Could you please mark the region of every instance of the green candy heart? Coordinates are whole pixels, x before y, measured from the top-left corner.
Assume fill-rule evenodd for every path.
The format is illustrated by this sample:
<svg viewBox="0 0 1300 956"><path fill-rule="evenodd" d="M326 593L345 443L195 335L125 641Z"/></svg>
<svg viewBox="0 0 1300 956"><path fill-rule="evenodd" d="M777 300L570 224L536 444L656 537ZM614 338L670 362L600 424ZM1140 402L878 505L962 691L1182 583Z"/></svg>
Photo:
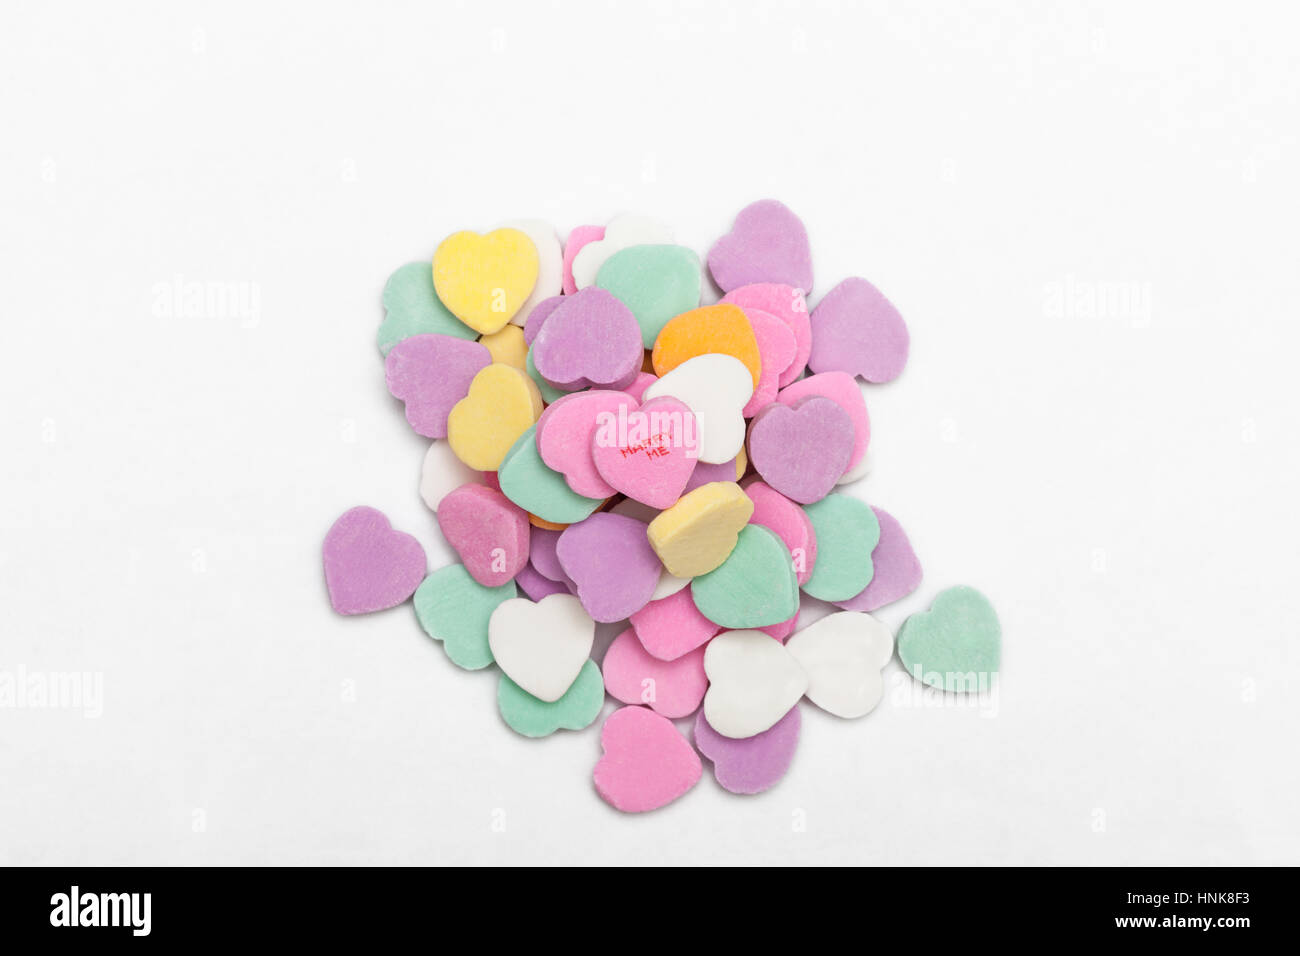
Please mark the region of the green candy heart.
<svg viewBox="0 0 1300 956"><path fill-rule="evenodd" d="M982 692L989 688L992 675L999 671L1001 628L996 613L987 598L976 589L966 586L956 586L943 591L936 597L928 611L914 614L904 622L897 637L897 648L900 659L908 671L926 684L953 692Z"/></svg>
<svg viewBox="0 0 1300 956"><path fill-rule="evenodd" d="M607 259L598 272L595 284L617 296L633 313L641 329L644 348L652 348L661 330L671 318L698 307L700 301L702 276L699 258L693 250L679 245L639 245L622 249Z"/></svg>
<svg viewBox="0 0 1300 956"><path fill-rule="evenodd" d="M548 404L554 403L558 398L563 397L566 393L551 386L540 374L535 367L533 355L530 346L526 360L526 372L538 387L544 401Z"/></svg>
<svg viewBox="0 0 1300 956"><path fill-rule="evenodd" d="M415 592L413 601L417 618L422 627L431 637L442 642L448 657L459 667L471 670L481 669L494 662L488 639L488 625L492 612L503 602L518 595L514 581L495 587L486 587L475 581L463 565L455 564L440 569L428 575Z"/></svg>
<svg viewBox="0 0 1300 956"><path fill-rule="evenodd" d="M598 717L605 700L603 677L595 662L588 659L567 692L554 702L544 702L525 692L503 673L498 686L498 706L504 720L515 732L528 737L544 737L559 729L580 730L592 724Z"/></svg>
<svg viewBox="0 0 1300 956"><path fill-rule="evenodd" d="M562 475L552 470L542 461L535 442L536 424L521 435L506 454L498 471L498 479L502 493L519 507L546 521L569 524L583 520L595 511L603 501L579 495L570 489Z"/></svg>
<svg viewBox="0 0 1300 956"><path fill-rule="evenodd" d="M757 628L787 621L797 613L799 605L798 588L789 551L777 535L764 526L749 524L740 531L735 548L724 562L714 570L694 578L691 583L692 597L697 608L707 619L724 628L739 629Z"/></svg>
<svg viewBox="0 0 1300 956"><path fill-rule="evenodd" d="M845 495L832 493L820 501L804 506L804 511L812 521L817 543L816 559L812 574L802 590L810 596L827 602L844 601L862 592L871 581L874 573L872 553L880 539L879 522L873 510L862 501Z"/></svg>
<svg viewBox="0 0 1300 956"><path fill-rule="evenodd" d="M413 262L399 268L390 276L383 290L382 301L386 314L379 327L377 339L380 352L385 355L399 342L414 335L428 333L448 335L467 340L476 340L479 334L455 317L439 300L434 289L431 264L427 262Z"/></svg>

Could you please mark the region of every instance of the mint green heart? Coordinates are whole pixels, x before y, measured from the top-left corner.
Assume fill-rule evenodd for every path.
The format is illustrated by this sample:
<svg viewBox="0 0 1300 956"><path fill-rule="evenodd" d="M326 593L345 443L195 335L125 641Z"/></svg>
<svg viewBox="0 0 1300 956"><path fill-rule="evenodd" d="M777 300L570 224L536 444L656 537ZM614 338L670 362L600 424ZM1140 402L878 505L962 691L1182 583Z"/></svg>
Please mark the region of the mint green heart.
<svg viewBox="0 0 1300 956"><path fill-rule="evenodd" d="M735 548L719 567L691 581L692 597L698 610L713 623L728 629L758 628L787 621L797 613L799 605L798 589L790 553L780 538L766 527L750 524L740 531Z"/></svg>
<svg viewBox="0 0 1300 956"><path fill-rule="evenodd" d="M817 546L816 560L810 578L803 586L803 592L815 598L830 602L847 600L862 592L870 582L875 572L871 554L879 541L880 527L876 515L868 505L857 499L845 495L832 493L820 501L804 506L804 510L813 523Z"/></svg>
<svg viewBox="0 0 1300 956"><path fill-rule="evenodd" d="M687 247L675 245L639 245L622 249L606 260L599 270L595 284L616 296L632 311L641 328L644 348L652 348L664 325L674 317L698 307L700 301L702 277L700 262L696 253Z"/></svg>
<svg viewBox="0 0 1300 956"><path fill-rule="evenodd" d="M595 511L603 501L579 495L570 489L562 475L552 470L543 462L537 449L535 438L536 424L521 435L506 454L498 471L498 479L502 493L519 507L547 521L568 524L583 520Z"/></svg>
<svg viewBox="0 0 1300 956"><path fill-rule="evenodd" d="M580 730L592 724L599 715L604 703L604 685L601 673L594 661L588 660L567 692L555 702L544 702L527 693L503 673L498 686L498 704L500 712L507 725L521 735L537 738L549 735L559 729Z"/></svg>
<svg viewBox="0 0 1300 956"><path fill-rule="evenodd" d="M415 592L413 601L417 618L422 627L431 637L442 642L448 657L459 667L471 670L481 669L493 663L494 659L488 643L488 625L492 612L503 602L518 595L514 581L495 587L486 587L476 582L462 564L454 564L430 573Z"/></svg>
<svg viewBox="0 0 1300 956"><path fill-rule="evenodd" d="M431 262L413 262L399 268L390 276L383 290L382 301L386 314L379 327L377 340L380 351L385 355L400 341L414 335L427 333L448 335L467 340L477 339L478 333L457 319L440 301L434 290Z"/></svg>
<svg viewBox="0 0 1300 956"><path fill-rule="evenodd" d="M914 614L905 621L898 634L897 647L900 659L908 671L926 684L953 692L980 692L989 689L992 676L999 669L1001 634L1000 622L990 602L980 591L968 586L956 586L943 591L936 597L928 611Z"/></svg>

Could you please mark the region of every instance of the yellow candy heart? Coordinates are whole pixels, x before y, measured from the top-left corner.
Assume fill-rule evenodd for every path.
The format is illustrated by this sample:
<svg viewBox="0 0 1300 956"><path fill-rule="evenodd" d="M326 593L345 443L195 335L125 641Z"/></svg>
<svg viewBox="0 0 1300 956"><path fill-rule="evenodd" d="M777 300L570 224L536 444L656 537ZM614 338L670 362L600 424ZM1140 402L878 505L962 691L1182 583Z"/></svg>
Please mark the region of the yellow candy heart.
<svg viewBox="0 0 1300 956"><path fill-rule="evenodd" d="M713 482L702 486L688 493L650 522L647 531L649 542L670 574L679 577L692 577L708 573L722 564L735 548L738 534L753 514L753 503L735 482Z"/></svg>
<svg viewBox="0 0 1300 956"><path fill-rule="evenodd" d="M501 363L525 370L528 348L522 327L508 323L497 332L481 336L478 342L488 349L494 363Z"/></svg>
<svg viewBox="0 0 1300 956"><path fill-rule="evenodd" d="M444 239L435 252L432 268L435 291L444 305L463 322L480 333L489 334L499 331L524 304L536 284L539 268L537 248L526 234L516 229L503 228L484 235L469 231L458 232Z"/></svg>
<svg viewBox="0 0 1300 956"><path fill-rule="evenodd" d="M494 471L498 469L507 452L521 434L534 424L543 410L543 402L537 386L527 374L509 365L494 363L479 371L472 380L468 394L453 406L448 418L447 438L452 451L469 468L480 471Z"/></svg>

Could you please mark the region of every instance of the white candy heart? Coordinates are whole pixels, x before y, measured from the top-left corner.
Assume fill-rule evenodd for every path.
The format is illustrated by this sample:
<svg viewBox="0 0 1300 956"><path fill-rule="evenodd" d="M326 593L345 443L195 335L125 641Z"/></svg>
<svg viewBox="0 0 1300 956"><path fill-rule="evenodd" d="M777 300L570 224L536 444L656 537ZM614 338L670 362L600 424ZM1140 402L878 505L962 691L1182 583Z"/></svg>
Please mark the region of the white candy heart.
<svg viewBox="0 0 1300 956"><path fill-rule="evenodd" d="M508 599L496 607L489 620L489 645L497 663L505 674L527 693L545 702L554 702L566 693L589 658L596 626L576 597L566 594L553 594L536 603L524 598Z"/></svg>
<svg viewBox="0 0 1300 956"><path fill-rule="evenodd" d="M469 483L483 484L482 474L463 464L451 449L446 440L436 440L431 445L424 459L421 472L420 495L430 510L436 511L443 497L460 486Z"/></svg>
<svg viewBox="0 0 1300 956"><path fill-rule="evenodd" d="M539 269L534 289L515 315L511 319L511 323L522 327L534 307L543 300L561 294L563 277L563 255L561 243L553 226L543 220L531 219L522 219L501 223L498 228L512 228L524 233L533 241L538 253Z"/></svg>
<svg viewBox="0 0 1300 956"><path fill-rule="evenodd" d="M881 671L893 654L893 636L886 626L868 614L850 611L831 614L790 637L784 648L800 665L808 678L807 696L814 704L839 717L852 718L864 716L877 706L884 694Z"/></svg>
<svg viewBox="0 0 1300 956"><path fill-rule="evenodd" d="M839 485L847 484L864 478L871 470L872 466L872 453L869 448L864 454L862 458L857 465L847 471L835 484Z"/></svg>
<svg viewBox="0 0 1300 956"><path fill-rule="evenodd" d="M652 596L651 601L659 600L677 593L691 583L691 578L673 576L666 568L661 571L660 579Z"/></svg>
<svg viewBox="0 0 1300 956"><path fill-rule="evenodd" d="M687 405L695 416L699 433L699 460L711 464L720 464L734 459L742 448L745 438L745 422L742 411L753 393L753 379L745 365L732 355L709 353L690 358L655 381L644 391L643 402L665 395L675 397Z"/></svg>
<svg viewBox="0 0 1300 956"><path fill-rule="evenodd" d="M674 244L673 230L656 220L635 214L623 214L612 219L606 227L603 239L591 242L583 246L574 257L571 268L576 287L580 289L593 285L600 268L609 257L624 248L637 245Z"/></svg>
<svg viewBox="0 0 1300 956"><path fill-rule="evenodd" d="M705 652L704 665L710 684L704 700L704 714L707 721L718 733L730 738L748 738L771 728L796 704L808 686L808 678L798 663L778 641L759 630L726 631L711 640Z"/></svg>

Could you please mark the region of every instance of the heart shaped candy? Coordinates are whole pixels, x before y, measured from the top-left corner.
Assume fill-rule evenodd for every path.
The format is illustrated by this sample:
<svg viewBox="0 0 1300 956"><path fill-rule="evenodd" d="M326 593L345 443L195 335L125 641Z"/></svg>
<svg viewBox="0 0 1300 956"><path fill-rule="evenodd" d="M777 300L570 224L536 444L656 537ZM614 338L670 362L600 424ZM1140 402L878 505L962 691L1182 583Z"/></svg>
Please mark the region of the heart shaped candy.
<svg viewBox="0 0 1300 956"><path fill-rule="evenodd" d="M636 245L619 250L602 264L595 285L610 292L631 309L641 329L643 348L652 349L661 330L670 319L697 307L700 299L702 281L699 258L692 249L676 245Z"/></svg>
<svg viewBox="0 0 1300 956"><path fill-rule="evenodd" d="M491 364L491 355L485 347L477 343L446 335L420 334L403 339L390 350L385 361L386 382L390 392L405 403L406 418L417 433L434 439L447 436L448 417L452 407L466 396L476 375Z"/></svg>
<svg viewBox="0 0 1300 956"><path fill-rule="evenodd" d="M677 398L688 406L695 417L699 433L699 460L709 464L719 464L735 459L743 447L745 436L745 422L742 412L753 393L753 381L749 369L734 356L719 354L704 354L688 359L650 385L643 394L644 401L665 396Z"/></svg>
<svg viewBox="0 0 1300 956"><path fill-rule="evenodd" d="M736 739L723 736L710 726L703 712L698 713L694 727L695 743L700 752L714 764L714 775L720 785L731 793L750 795L762 792L774 786L788 771L798 743L801 723L799 708L797 704L768 730L748 738Z"/></svg>
<svg viewBox="0 0 1300 956"><path fill-rule="evenodd" d="M611 489L654 508L665 509L676 503L681 496L696 467L699 451L699 437L694 415L686 404L669 395L650 400L638 409L624 406L591 435L590 457L602 481Z"/></svg>
<svg viewBox="0 0 1300 956"><path fill-rule="evenodd" d="M898 634L898 649L900 660L912 675L927 684L952 692L986 692L999 668L1001 629L997 615L987 598L975 589L965 585L943 590L935 599L929 611L914 614L905 621Z"/></svg>
<svg viewBox="0 0 1300 956"><path fill-rule="evenodd" d="M710 642L705 652L704 665L710 684L704 700L704 714L710 726L723 736L735 739L752 737L772 727L794 707L807 688L808 679L799 664L779 642L756 630L725 631Z"/></svg>
<svg viewBox="0 0 1300 956"><path fill-rule="evenodd" d="M605 232L605 226L584 225L576 227L570 232L564 245L563 264L563 281L562 290L564 295L571 295L577 292L578 288L572 272L573 261L584 246L604 238Z"/></svg>
<svg viewBox="0 0 1300 956"><path fill-rule="evenodd" d="M574 255L571 265L575 288L579 291L594 284L601 268L607 260L620 250L628 247L642 245L672 244L674 240L672 230L656 220L636 214L621 214L609 222L600 238L585 243Z"/></svg>
<svg viewBox="0 0 1300 956"><path fill-rule="evenodd" d="M758 309L746 308L745 313L753 329L760 354L760 377L752 397L743 410L743 416L750 418L776 398L779 388L780 377L794 360L796 352L796 341L793 333L788 326L779 319Z"/></svg>
<svg viewBox="0 0 1300 956"><path fill-rule="evenodd" d="M808 364L815 373L839 370L875 383L889 382L901 374L908 357L910 338L906 325L897 309L867 279L849 278L840 283L826 295L813 311L810 320L813 333L813 344Z"/></svg>
<svg viewBox="0 0 1300 956"><path fill-rule="evenodd" d="M651 657L664 661L674 661L702 646L720 630L719 626L703 616L695 606L689 588L684 588L665 597L652 601L630 616L630 622L640 643Z"/></svg>
<svg viewBox="0 0 1300 956"><path fill-rule="evenodd" d="M628 419L637 407L637 402L622 391L597 389L563 396L547 407L538 421L536 439L539 453L544 463L553 470L562 474L570 488L581 496L603 499L612 496L616 490L600 473L594 458L593 440L613 421L617 433L617 423Z"/></svg>
<svg viewBox="0 0 1300 956"><path fill-rule="evenodd" d="M618 389L631 383L640 371L643 358L640 329L632 312L614 296L603 289L588 288L564 299L549 315L532 341L532 358L538 373L556 388L572 391L588 387Z"/></svg>
<svg viewBox="0 0 1300 956"><path fill-rule="evenodd" d="M478 342L487 349L493 363L506 364L523 371L527 370L528 345L522 328L517 325L509 324L497 332L481 336Z"/></svg>
<svg viewBox="0 0 1300 956"><path fill-rule="evenodd" d="M518 506L548 522L567 525L583 520L602 504L602 499L585 497L574 492L560 473L548 468L541 458L535 438L535 427L530 427L520 435L503 460L497 473L502 492Z"/></svg>
<svg viewBox="0 0 1300 956"><path fill-rule="evenodd" d="M483 334L499 331L521 308L535 287L539 269L539 259L536 246L526 234L516 229L502 228L485 235L467 231L458 232L444 239L435 252L433 260L433 281L438 297L449 310L469 327Z"/></svg>
<svg viewBox="0 0 1300 956"><path fill-rule="evenodd" d="M439 300L434 289L430 264L425 261L409 263L397 269L386 282L382 295L382 302L385 314L378 331L377 342L381 353L385 355L399 342L412 336L429 333L447 335L471 341L477 337L477 333L456 318Z"/></svg>
<svg viewBox="0 0 1300 956"><path fill-rule="evenodd" d="M553 594L536 603L521 597L504 601L493 611L489 623L489 645L495 660L505 674L524 691L544 702L556 702L566 693L588 660L594 638L594 624L577 599L570 595Z"/></svg>
<svg viewBox="0 0 1300 956"><path fill-rule="evenodd" d="M654 373L662 377L690 359L707 354L723 354L732 356L742 363L751 375L751 387L756 389L761 378L762 358L753 327L742 308L729 304L717 304L698 308L676 316L666 323L654 343L652 358Z"/></svg>
<svg viewBox="0 0 1300 956"><path fill-rule="evenodd" d="M467 483L484 483L484 473L468 468L460 461L446 441L433 441L430 446L423 461L419 488L421 497L428 508L435 512L444 495Z"/></svg>
<svg viewBox="0 0 1300 956"><path fill-rule="evenodd" d="M776 534L783 542L789 551L797 582L801 585L808 580L815 565L817 554L817 543L812 523L802 508L763 482L750 479L741 487L754 504L754 510L749 523L764 526Z"/></svg>
<svg viewBox="0 0 1300 956"><path fill-rule="evenodd" d="M692 599L705 617L724 628L757 628L782 622L797 614L799 589L792 566L790 555L781 539L765 527L749 524L740 531L735 548L724 562L714 570L693 578L691 586Z"/></svg>
<svg viewBox="0 0 1300 956"><path fill-rule="evenodd" d="M489 620L493 611L504 601L517 596L516 584L509 581L499 587L486 587L474 580L463 565L453 564L433 572L421 583L414 596L414 608L420 625L430 637L441 642L448 657L459 667L473 671L489 666L493 661L488 639Z"/></svg>
<svg viewBox="0 0 1300 956"><path fill-rule="evenodd" d="M492 364L477 373L470 385L468 394L453 406L447 421L447 436L449 444L459 459L469 467L479 471L496 471L501 467L504 457L520 436L531 428L543 410L542 398L536 386L526 374L508 365Z"/></svg>
<svg viewBox="0 0 1300 956"><path fill-rule="evenodd" d="M789 638L784 646L808 675L806 695L814 704L839 717L854 718L867 714L877 706L883 694L881 670L893 655L893 638L888 628L870 615L842 610L823 618Z"/></svg>
<svg viewBox="0 0 1300 956"><path fill-rule="evenodd" d="M724 293L752 283L782 283L808 292L812 290L813 276L811 253L807 232L802 222L788 207L776 200L768 199L749 204L737 215L732 230L715 242L707 257L710 273Z"/></svg>
<svg viewBox="0 0 1300 956"><path fill-rule="evenodd" d="M425 575L428 563L423 549L414 536L394 530L385 515L374 508L360 506L351 509L338 518L327 533L323 545L323 565L330 602L336 612L347 615L366 613L394 607L411 597Z"/></svg>
<svg viewBox="0 0 1300 956"><path fill-rule="evenodd" d="M792 407L774 401L754 418L749 430L748 452L755 469L769 486L794 501L805 504L820 500L832 490L847 468L854 448L855 432L850 415L836 403L822 396L809 396Z"/></svg>
<svg viewBox="0 0 1300 956"><path fill-rule="evenodd" d="M794 358L779 377L779 385L782 389L799 379L807 365L812 346L812 336L809 312L804 293L798 289L788 285L776 283L760 283L743 286L728 293L720 301L741 306L748 315L750 309L757 309L774 316L786 324L794 336L796 347Z"/></svg>
<svg viewBox="0 0 1300 956"><path fill-rule="evenodd" d="M735 548L738 534L745 526L753 511L753 504L735 482L715 482L700 487L685 495L671 507L664 510L650 522L647 531L649 542L665 568L677 577L691 577L709 572L721 565Z"/></svg>
<svg viewBox="0 0 1300 956"><path fill-rule="evenodd" d="M871 581L863 591L848 600L833 602L845 610L868 612L898 600L915 590L919 586L922 576L921 565L904 530L894 517L882 509L873 507L880 529L880 537L872 553L873 573Z"/></svg>
<svg viewBox="0 0 1300 956"><path fill-rule="evenodd" d="M627 618L647 604L658 584L662 565L647 540L645 524L633 518L609 513L597 513L563 531L557 541L556 554L568 578L574 582L582 605L596 622L609 623Z"/></svg>
<svg viewBox="0 0 1300 956"><path fill-rule="evenodd" d="M870 437L870 422L865 401L860 386L852 376L842 372L835 371L813 375L795 382L781 389L775 400L791 407L812 396L821 396L832 400L847 412L853 424L854 432L853 452L844 476L840 476L839 483L844 483L847 477L860 467L867 454Z"/></svg>
<svg viewBox="0 0 1300 956"><path fill-rule="evenodd" d="M444 537L456 552L475 581L486 587L498 587L512 580L528 561L530 525L526 514L499 491L480 484L466 484L445 496L437 508L437 521Z"/></svg>
<svg viewBox="0 0 1300 956"><path fill-rule="evenodd" d="M568 690L555 702L541 701L526 692L503 673L498 683L498 707L503 719L510 728L523 736L535 738L547 736L561 729L582 730L596 720L604 704L604 690L601 673L594 661L588 659Z"/></svg>
<svg viewBox="0 0 1300 956"><path fill-rule="evenodd" d="M617 636L608 649L602 664L605 688L612 696L626 704L645 704L664 716L673 719L688 716L699 707L708 684L703 665L704 648L699 648L672 661L662 661L647 653L633 629L629 628Z"/></svg>
<svg viewBox="0 0 1300 956"><path fill-rule="evenodd" d="M702 774L702 763L693 748L668 719L642 707L628 706L615 711L606 721L601 734L603 755L594 768L593 779L597 792L607 803L624 812L645 812L667 805L694 787Z"/></svg>
<svg viewBox="0 0 1300 956"><path fill-rule="evenodd" d="M543 575L531 563L526 565L516 576L514 583L523 594L535 602L539 601L552 594L569 594L573 593L563 583L551 580Z"/></svg>
<svg viewBox="0 0 1300 956"><path fill-rule="evenodd" d="M872 579L874 571L872 553L879 540L880 526L873 510L862 501L842 494L832 493L819 501L805 506L804 510L812 522L818 545L817 562L809 579L803 586L804 592L812 597L829 602L847 600L865 589Z"/></svg>

